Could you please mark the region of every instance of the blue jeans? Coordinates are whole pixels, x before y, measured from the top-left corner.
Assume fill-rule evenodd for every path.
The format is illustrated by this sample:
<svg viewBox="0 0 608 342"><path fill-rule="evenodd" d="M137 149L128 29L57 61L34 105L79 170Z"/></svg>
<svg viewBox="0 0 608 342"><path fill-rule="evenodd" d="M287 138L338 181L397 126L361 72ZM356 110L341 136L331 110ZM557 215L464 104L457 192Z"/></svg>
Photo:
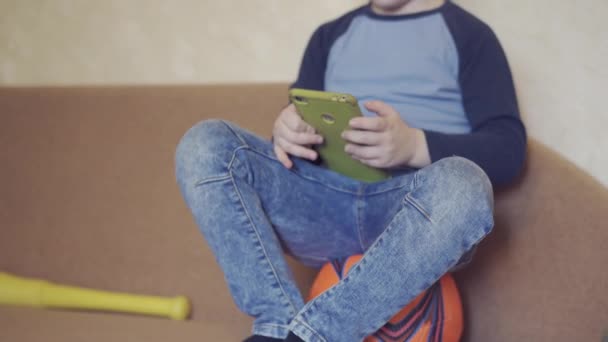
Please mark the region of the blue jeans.
<svg viewBox="0 0 608 342"><path fill-rule="evenodd" d="M395 313L461 261L493 228L493 192L487 176L475 163L459 157L446 158L420 170L410 170L378 183L363 183L338 174L301 159L293 158L294 167L288 170L276 159L271 143L229 122L211 119L197 124L186 133L176 150L176 176L184 198L223 271L232 296L240 310L255 318L253 334L285 339L290 330L307 342L346 342L361 341L385 324ZM307 265L318 266L333 259L364 253L363 259L336 285L308 303L304 302L283 254L288 253Z"/></svg>

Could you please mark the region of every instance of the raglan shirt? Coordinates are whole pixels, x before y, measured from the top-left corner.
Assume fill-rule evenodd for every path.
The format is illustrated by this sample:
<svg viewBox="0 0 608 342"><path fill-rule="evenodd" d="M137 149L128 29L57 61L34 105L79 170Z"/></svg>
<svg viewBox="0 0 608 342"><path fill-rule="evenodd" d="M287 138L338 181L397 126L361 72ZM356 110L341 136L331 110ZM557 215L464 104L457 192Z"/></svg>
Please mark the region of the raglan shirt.
<svg viewBox="0 0 608 342"><path fill-rule="evenodd" d="M319 27L312 36L305 51L297 79L291 87L349 93L357 97L361 103L371 100L381 100L394 107L408 126L424 130L432 163L448 156L463 156L479 165L488 175L494 185L508 184L519 172L525 159L526 135L524 126L520 119L516 95L508 62L499 42L490 27L451 1L446 1L441 7L428 11L405 15L387 16L374 13L369 5L363 6ZM364 115L375 115L362 108Z"/></svg>

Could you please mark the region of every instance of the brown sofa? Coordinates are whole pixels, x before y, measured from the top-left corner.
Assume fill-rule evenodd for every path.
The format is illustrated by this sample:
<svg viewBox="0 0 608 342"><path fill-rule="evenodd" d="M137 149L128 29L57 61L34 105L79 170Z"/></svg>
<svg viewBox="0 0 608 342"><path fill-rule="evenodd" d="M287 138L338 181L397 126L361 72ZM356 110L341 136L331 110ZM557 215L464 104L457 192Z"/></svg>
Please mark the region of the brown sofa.
<svg viewBox="0 0 608 342"><path fill-rule="evenodd" d="M226 118L267 137L278 110L286 103L286 84L244 85L154 87L0 88L0 271L101 289L160 295L186 294L191 300L194 308L191 321L181 322L119 314L58 311L0 306L0 341L241 341L248 333L251 320L236 309L224 284L222 275L180 196L174 181L173 152L180 137L191 125L205 118ZM496 190L496 230L480 247L472 265L457 274L466 307L466 341L600 341L608 326L608 191L595 180L542 144L530 141L528 163L522 177L511 187ZM310 284L314 271L292 263L303 290Z"/></svg>

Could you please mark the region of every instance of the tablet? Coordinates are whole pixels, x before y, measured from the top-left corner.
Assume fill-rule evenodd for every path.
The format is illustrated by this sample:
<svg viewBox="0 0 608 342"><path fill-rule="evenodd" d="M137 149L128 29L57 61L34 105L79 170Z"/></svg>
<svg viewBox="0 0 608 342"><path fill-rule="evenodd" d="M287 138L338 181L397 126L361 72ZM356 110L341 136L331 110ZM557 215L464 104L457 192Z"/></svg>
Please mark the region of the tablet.
<svg viewBox="0 0 608 342"><path fill-rule="evenodd" d="M290 99L302 119L313 127L318 134L322 135L324 140L322 144L315 147L321 159L321 163L329 169L354 179L366 182L374 182L389 178L389 173L383 170L372 167L352 158L349 154L344 151L346 141L341 138L341 133L349 128L350 119L362 115L356 98L349 94L309 90L293 88L289 92Z"/></svg>

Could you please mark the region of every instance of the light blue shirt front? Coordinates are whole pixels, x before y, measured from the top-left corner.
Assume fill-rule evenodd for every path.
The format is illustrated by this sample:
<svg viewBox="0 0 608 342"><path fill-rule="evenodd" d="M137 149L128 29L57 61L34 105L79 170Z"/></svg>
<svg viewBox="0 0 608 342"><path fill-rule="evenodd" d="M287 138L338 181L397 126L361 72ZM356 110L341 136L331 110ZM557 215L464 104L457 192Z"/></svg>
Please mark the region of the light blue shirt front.
<svg viewBox="0 0 608 342"><path fill-rule="evenodd" d="M407 124L424 132L430 157L432 162L451 156L461 156L475 162L487 173L494 184L503 184L512 180L520 171L526 156L526 130L520 118L514 85L506 56L496 36L489 26L451 1L447 0L440 7L428 11L398 15L384 15L375 13L369 3L320 26L313 34L304 53L297 80L291 86L298 88L349 93L357 97L362 104L370 100L381 100L394 107ZM375 115L362 108L364 115Z"/></svg>
<svg viewBox="0 0 608 342"><path fill-rule="evenodd" d="M327 91L350 93L359 99L364 115L375 115L364 108L363 103L370 100L381 100L394 107L409 126L426 130L448 133L468 133L472 130L462 104L462 97L458 81L459 69L458 51L448 27L440 13L435 13L430 15L394 20L383 20L364 15L360 15L354 18L346 31L333 44L329 53L325 75L325 87Z"/></svg>

